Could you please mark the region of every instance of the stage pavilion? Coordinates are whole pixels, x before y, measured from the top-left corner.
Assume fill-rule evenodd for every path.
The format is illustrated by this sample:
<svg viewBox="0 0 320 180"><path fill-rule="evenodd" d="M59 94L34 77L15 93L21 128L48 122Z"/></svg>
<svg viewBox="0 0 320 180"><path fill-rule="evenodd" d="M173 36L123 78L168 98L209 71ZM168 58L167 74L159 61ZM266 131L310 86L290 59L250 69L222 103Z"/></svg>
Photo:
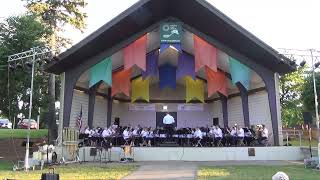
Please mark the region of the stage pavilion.
<svg viewBox="0 0 320 180"><path fill-rule="evenodd" d="M170 112L176 119L176 128L191 127L204 127L218 124L222 127L231 127L235 124L241 127L248 127L259 124L265 124L269 130L271 141L275 146L282 145L282 131L279 92L279 76L296 70L294 64L256 37L205 1L201 0L141 0L94 32L83 40L58 56L52 64L48 67L47 71L61 76L60 115L60 129L70 127L77 127L76 123L81 111L83 127L107 127L117 120L121 126L132 126L153 127L160 126L164 112Z"/></svg>

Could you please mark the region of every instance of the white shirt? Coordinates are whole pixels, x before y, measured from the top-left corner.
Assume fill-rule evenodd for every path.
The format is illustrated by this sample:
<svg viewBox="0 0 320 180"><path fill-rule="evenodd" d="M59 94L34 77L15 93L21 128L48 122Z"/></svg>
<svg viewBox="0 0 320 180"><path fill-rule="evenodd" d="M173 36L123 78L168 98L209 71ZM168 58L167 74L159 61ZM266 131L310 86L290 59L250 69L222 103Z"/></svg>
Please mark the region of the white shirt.
<svg viewBox="0 0 320 180"><path fill-rule="evenodd" d="M123 137L124 139L128 139L130 136L129 132L126 128L123 132Z"/></svg>
<svg viewBox="0 0 320 180"><path fill-rule="evenodd" d="M173 124L175 121L173 117L169 114L167 114L163 119L163 124Z"/></svg>
<svg viewBox="0 0 320 180"><path fill-rule="evenodd" d="M136 129L134 129L132 133L135 137L136 136L138 135L138 130Z"/></svg>
<svg viewBox="0 0 320 180"><path fill-rule="evenodd" d="M222 130L219 128L215 129L214 128L213 132L216 138L217 137L221 137L222 139L223 133L222 135Z"/></svg>
<svg viewBox="0 0 320 180"><path fill-rule="evenodd" d="M147 137L149 133L148 131L142 130L141 135L143 137Z"/></svg>
<svg viewBox="0 0 320 180"><path fill-rule="evenodd" d="M84 130L86 131L83 133L87 134L90 134L90 130L88 128Z"/></svg>
<svg viewBox="0 0 320 180"><path fill-rule="evenodd" d="M111 131L108 129L104 129L102 133L102 137L109 137L111 135Z"/></svg>
<svg viewBox="0 0 320 180"><path fill-rule="evenodd" d="M240 128L238 132L238 137L244 137L244 132L243 128Z"/></svg>
<svg viewBox="0 0 320 180"><path fill-rule="evenodd" d="M202 139L202 135L203 137L201 130L199 129L195 131L194 135L197 139L198 138Z"/></svg>
<svg viewBox="0 0 320 180"><path fill-rule="evenodd" d="M237 136L237 131L234 129L232 129L230 133L231 136Z"/></svg>
<svg viewBox="0 0 320 180"><path fill-rule="evenodd" d="M268 132L267 128L264 128L261 134L262 137L264 137L268 138Z"/></svg>

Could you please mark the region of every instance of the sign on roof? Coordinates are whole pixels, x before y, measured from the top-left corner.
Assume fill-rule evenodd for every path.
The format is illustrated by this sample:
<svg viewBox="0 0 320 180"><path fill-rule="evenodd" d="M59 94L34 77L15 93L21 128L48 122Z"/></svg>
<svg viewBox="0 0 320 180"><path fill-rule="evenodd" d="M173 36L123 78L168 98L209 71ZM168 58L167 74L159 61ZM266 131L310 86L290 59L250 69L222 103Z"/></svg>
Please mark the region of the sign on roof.
<svg viewBox="0 0 320 180"><path fill-rule="evenodd" d="M181 23L177 22L165 22L167 23L162 23L160 26L160 43L179 43L181 42L182 34L182 30Z"/></svg>

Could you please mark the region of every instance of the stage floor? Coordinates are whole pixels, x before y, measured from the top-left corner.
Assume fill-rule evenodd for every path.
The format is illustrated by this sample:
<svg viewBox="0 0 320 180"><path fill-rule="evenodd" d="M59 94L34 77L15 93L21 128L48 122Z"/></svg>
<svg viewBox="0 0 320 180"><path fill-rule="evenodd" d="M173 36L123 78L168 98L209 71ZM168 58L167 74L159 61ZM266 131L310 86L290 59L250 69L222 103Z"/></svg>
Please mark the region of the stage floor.
<svg viewBox="0 0 320 180"><path fill-rule="evenodd" d="M271 146L273 147L222 147L218 148L206 147L133 147L133 157L135 161L255 161L260 160L264 161L271 160L289 160L298 161L303 160L304 157L300 147ZM93 147L82 147L79 151L79 156L81 161L89 162L94 161L99 161L99 155L94 156L92 153L90 156L90 152ZM123 149L119 147L113 147L109 152L111 161L119 161L123 156ZM106 153L102 152L103 156Z"/></svg>

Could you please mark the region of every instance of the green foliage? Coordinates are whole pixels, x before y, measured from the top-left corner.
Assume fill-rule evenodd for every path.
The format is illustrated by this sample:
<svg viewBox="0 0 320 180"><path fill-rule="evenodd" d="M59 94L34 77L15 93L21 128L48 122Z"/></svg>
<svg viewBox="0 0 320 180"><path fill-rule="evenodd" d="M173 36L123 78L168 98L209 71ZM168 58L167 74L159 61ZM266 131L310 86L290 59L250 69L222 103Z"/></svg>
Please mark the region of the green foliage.
<svg viewBox="0 0 320 180"><path fill-rule="evenodd" d="M51 47L53 49L57 51L61 48L65 48L69 43L70 45L71 40L65 37L61 36L61 32L63 32L65 25L70 25L75 28L83 31L86 25L85 20L87 16L83 11L83 8L88 4L83 0L21 0L26 2L26 6L28 10L39 18L43 24L52 29L54 33L50 39L48 43Z"/></svg>
<svg viewBox="0 0 320 180"><path fill-rule="evenodd" d="M288 74L286 74L280 77L280 98L281 108L282 106L281 112L282 122L284 126L289 127L299 125L303 123L302 110L303 112L302 93L302 92L304 88L305 79L304 78L304 74L305 68L300 68L296 71Z"/></svg>
<svg viewBox="0 0 320 180"><path fill-rule="evenodd" d="M304 87L302 93L302 99L305 110L313 113L314 115L315 109L314 91L313 85L313 81L312 74L309 74L306 78L306 82L304 85ZM315 73L316 85L317 93L318 98L320 94L320 74L318 71L317 73ZM318 100L318 105L320 101L319 102L319 97ZM319 108L318 106L318 110L320 110Z"/></svg>
<svg viewBox="0 0 320 180"><path fill-rule="evenodd" d="M20 52L28 50L32 47L36 46L40 46L44 44L46 39L50 36L52 31L37 21L35 16L26 14L26 15L8 17L5 21L0 23L0 66L5 66L5 70L0 71L0 109L3 116L7 117L11 120L19 113L27 114L29 106L27 102L29 102L29 95L27 90L30 85L31 76L30 74L31 70L25 66L21 69L17 69L9 72L9 92L8 89L8 77L7 64L8 56ZM34 90L33 107L33 114L35 118L38 113L38 108L46 105L47 98L44 93L46 90L45 82L47 81L47 76L42 72L40 67L37 67L35 73ZM25 102L21 110L18 107L19 100ZM9 110L9 103L10 104L10 112ZM9 118L9 111L11 116ZM25 62L19 62L23 64Z"/></svg>

